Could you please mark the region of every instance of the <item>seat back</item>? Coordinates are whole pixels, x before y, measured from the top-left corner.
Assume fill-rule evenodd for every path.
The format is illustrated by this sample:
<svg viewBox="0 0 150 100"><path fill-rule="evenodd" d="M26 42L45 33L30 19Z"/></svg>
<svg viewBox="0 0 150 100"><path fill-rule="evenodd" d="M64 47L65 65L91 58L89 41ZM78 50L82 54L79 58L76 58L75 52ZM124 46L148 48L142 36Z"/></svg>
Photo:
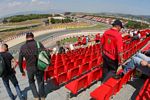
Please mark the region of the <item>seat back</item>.
<svg viewBox="0 0 150 100"><path fill-rule="evenodd" d="M89 63L87 63L83 64L83 65L79 67L79 73L80 75L88 71L89 69Z"/></svg>
<svg viewBox="0 0 150 100"><path fill-rule="evenodd" d="M119 91L122 86L123 85L127 83L131 77L131 76L135 70L130 70L132 71L128 71L121 80L119 86Z"/></svg>
<svg viewBox="0 0 150 100"><path fill-rule="evenodd" d="M58 75L64 72L65 72L65 68L64 65L62 65L56 68L55 69L54 71L55 75Z"/></svg>
<svg viewBox="0 0 150 100"><path fill-rule="evenodd" d="M98 63L97 65L97 59L95 59L91 61L90 64L90 69L95 68L93 67L97 67Z"/></svg>
<svg viewBox="0 0 150 100"><path fill-rule="evenodd" d="M77 89L79 92L82 88L83 89L87 87L88 80L88 76L86 75L80 78L79 79L77 83Z"/></svg>
<svg viewBox="0 0 150 100"><path fill-rule="evenodd" d="M94 82L99 80L102 76L102 68L97 68L95 69L91 72L89 73L88 80L88 85L92 84Z"/></svg>
<svg viewBox="0 0 150 100"><path fill-rule="evenodd" d="M74 68L74 62L70 62L64 67L66 67L66 71L70 70L70 69Z"/></svg>
<svg viewBox="0 0 150 100"><path fill-rule="evenodd" d="M68 80L72 79L77 76L79 75L79 67L76 67L68 71L67 75L68 79Z"/></svg>

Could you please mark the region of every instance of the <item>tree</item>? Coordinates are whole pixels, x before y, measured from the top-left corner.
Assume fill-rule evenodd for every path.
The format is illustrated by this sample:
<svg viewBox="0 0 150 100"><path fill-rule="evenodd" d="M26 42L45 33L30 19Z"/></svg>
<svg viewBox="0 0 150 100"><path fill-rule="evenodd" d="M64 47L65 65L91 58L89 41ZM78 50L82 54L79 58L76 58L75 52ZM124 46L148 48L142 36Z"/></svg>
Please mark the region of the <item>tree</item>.
<svg viewBox="0 0 150 100"><path fill-rule="evenodd" d="M65 12L64 15L70 15L72 13L70 12Z"/></svg>
<svg viewBox="0 0 150 100"><path fill-rule="evenodd" d="M3 22L3 24L9 23L8 22L6 18L5 17L2 22Z"/></svg>
<svg viewBox="0 0 150 100"><path fill-rule="evenodd" d="M55 24L55 19L53 18L51 18L51 23L54 24Z"/></svg>
<svg viewBox="0 0 150 100"><path fill-rule="evenodd" d="M128 21L128 22L125 26L125 27L135 29L142 29L150 27L149 26L149 25L144 23L132 21Z"/></svg>

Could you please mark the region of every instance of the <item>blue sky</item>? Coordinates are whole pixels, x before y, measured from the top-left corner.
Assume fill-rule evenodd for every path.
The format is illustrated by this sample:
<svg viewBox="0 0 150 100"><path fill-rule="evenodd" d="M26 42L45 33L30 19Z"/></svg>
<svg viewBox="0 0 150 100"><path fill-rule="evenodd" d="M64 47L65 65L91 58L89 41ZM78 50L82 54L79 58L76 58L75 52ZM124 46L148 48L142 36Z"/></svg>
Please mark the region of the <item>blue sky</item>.
<svg viewBox="0 0 150 100"><path fill-rule="evenodd" d="M40 11L54 9L63 11L67 11L84 12L106 12L119 13L123 13L141 15L150 15L150 0L0 0L0 16L2 16L19 12L34 11Z"/></svg>

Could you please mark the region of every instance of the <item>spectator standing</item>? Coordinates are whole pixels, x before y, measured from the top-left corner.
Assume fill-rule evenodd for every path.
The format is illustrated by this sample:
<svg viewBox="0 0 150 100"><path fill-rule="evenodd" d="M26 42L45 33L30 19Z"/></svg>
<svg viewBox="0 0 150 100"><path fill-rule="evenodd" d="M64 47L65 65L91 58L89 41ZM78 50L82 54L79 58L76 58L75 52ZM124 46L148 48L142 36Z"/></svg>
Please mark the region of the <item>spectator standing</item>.
<svg viewBox="0 0 150 100"><path fill-rule="evenodd" d="M123 48L123 44L122 37L120 32L121 28L123 28L122 22L119 20L115 20L112 25L113 27L110 29L104 32L104 33L101 39L102 50L103 56L103 82L104 82L108 79L113 76L115 76L116 72L118 68L120 62L122 65L123 61L123 54L122 56Z"/></svg>
<svg viewBox="0 0 150 100"><path fill-rule="evenodd" d="M0 54L3 59L5 67L4 71L2 75L2 79L5 87L9 96L11 99L11 100L15 100L16 99L14 95L11 90L9 82L10 80L14 86L16 90L17 94L18 95L20 100L24 100L25 99L23 94L22 93L18 83L18 81L15 75L15 69L17 64L14 58L8 51L8 45L6 44L0 44ZM13 67L11 66L14 65Z"/></svg>
<svg viewBox="0 0 150 100"><path fill-rule="evenodd" d="M44 80L44 71L38 69L37 65L38 53L37 43L34 39L34 36L32 32L28 32L27 34L26 32L26 43L20 48L19 59L19 64L20 70L23 76L25 75L25 73L22 66L24 57L25 59L27 64L25 65L27 65L26 68L28 77L29 85L32 91L34 98L34 100L45 100L45 95ZM34 77L36 76L39 92L38 92L35 84L35 80ZM43 45L40 42L40 46L41 48L39 49L45 49Z"/></svg>

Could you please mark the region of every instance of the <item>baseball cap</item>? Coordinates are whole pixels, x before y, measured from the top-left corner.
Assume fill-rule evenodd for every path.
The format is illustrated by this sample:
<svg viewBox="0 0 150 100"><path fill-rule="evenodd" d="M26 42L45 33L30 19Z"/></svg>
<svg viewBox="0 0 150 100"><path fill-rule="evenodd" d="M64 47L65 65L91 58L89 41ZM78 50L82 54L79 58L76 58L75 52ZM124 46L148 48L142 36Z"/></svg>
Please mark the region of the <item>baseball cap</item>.
<svg viewBox="0 0 150 100"><path fill-rule="evenodd" d="M122 28L124 28L121 21L118 19L114 21L112 25L114 25L112 26L118 25Z"/></svg>
<svg viewBox="0 0 150 100"><path fill-rule="evenodd" d="M26 38L31 38L29 37L33 38L34 36L35 35L31 32L27 32L26 34Z"/></svg>

